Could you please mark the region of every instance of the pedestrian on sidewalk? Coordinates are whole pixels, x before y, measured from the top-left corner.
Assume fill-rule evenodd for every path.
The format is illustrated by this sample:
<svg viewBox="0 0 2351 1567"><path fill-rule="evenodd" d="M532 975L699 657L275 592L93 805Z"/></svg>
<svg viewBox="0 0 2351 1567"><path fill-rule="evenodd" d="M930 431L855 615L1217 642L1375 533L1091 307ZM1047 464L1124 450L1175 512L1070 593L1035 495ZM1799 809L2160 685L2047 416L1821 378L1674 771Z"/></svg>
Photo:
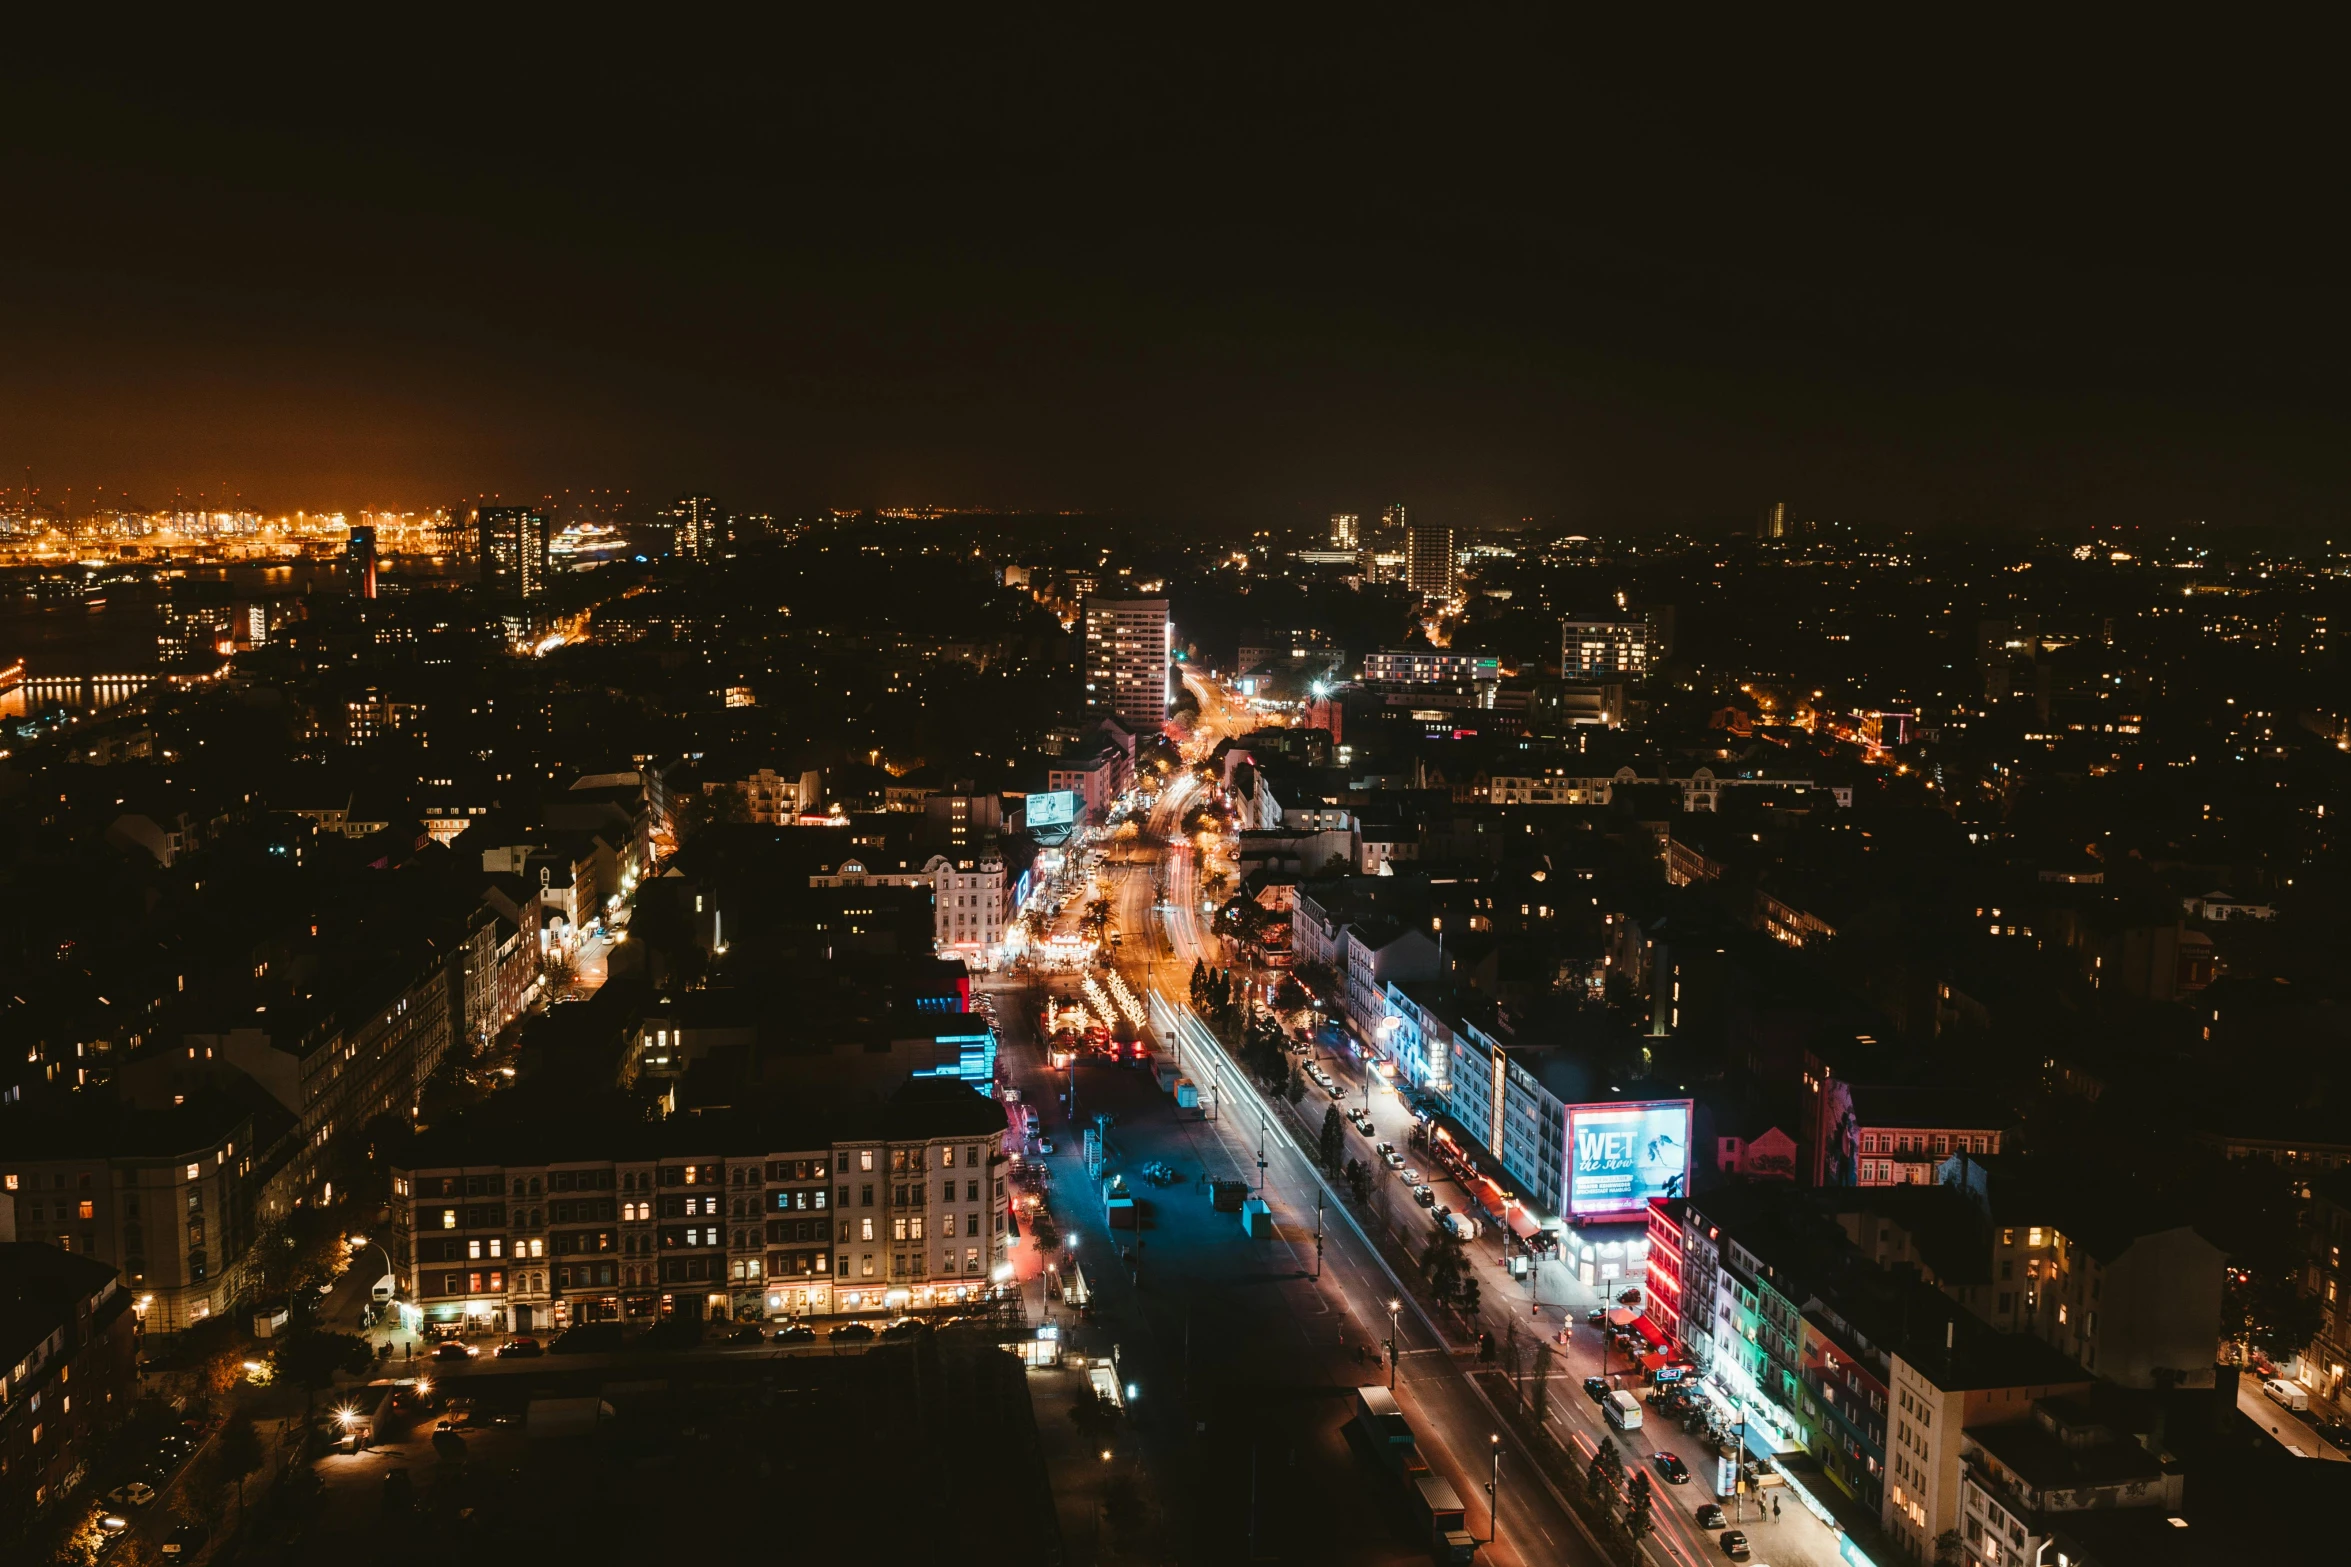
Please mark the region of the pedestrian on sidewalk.
<svg viewBox="0 0 2351 1567"><path fill-rule="evenodd" d="M1772 1516L1775 1524L1780 1520L1780 1503L1779 1498L1775 1495L1772 1499Z"/></svg>

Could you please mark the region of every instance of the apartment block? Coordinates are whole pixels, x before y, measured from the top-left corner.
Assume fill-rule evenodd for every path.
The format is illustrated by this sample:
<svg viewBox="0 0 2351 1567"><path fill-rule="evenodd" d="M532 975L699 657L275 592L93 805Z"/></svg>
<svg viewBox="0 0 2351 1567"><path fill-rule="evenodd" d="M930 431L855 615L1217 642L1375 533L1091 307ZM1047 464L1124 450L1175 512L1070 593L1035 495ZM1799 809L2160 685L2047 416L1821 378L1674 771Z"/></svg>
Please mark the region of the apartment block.
<svg viewBox="0 0 2351 1567"><path fill-rule="evenodd" d="M646 1123L619 1103L566 1115L477 1113L422 1134L393 1159L392 1241L428 1323L492 1330L551 1331L576 1323L679 1316L738 1320L920 1309L988 1298L1016 1241L1005 1196L1002 1107L958 1080L925 1078L904 1084L886 1105L813 1114L727 1110Z"/></svg>

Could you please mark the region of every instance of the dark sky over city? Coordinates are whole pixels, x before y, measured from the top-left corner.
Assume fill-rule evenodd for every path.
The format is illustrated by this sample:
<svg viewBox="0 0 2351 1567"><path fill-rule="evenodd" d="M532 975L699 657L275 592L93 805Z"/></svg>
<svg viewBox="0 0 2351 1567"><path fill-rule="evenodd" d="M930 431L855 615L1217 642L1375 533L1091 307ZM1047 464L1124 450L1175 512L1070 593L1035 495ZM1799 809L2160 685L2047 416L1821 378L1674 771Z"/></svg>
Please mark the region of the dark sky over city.
<svg viewBox="0 0 2351 1567"><path fill-rule="evenodd" d="M625 486L650 499L689 487L772 508L936 501L1280 523L1401 498L1468 524L1528 516L1592 528L1740 522L1775 498L1805 516L1912 526L2329 526L2346 499L2343 286L2328 107L2316 41L1819 35L1602 38L1573 23L1491 22L1376 35L1254 20L1157 37L1042 21L961 32L631 34L457 31L307 44L191 33L18 49L0 67L0 197L10 235L0 279L0 479L156 501L201 490L262 505L429 505L452 496Z"/></svg>

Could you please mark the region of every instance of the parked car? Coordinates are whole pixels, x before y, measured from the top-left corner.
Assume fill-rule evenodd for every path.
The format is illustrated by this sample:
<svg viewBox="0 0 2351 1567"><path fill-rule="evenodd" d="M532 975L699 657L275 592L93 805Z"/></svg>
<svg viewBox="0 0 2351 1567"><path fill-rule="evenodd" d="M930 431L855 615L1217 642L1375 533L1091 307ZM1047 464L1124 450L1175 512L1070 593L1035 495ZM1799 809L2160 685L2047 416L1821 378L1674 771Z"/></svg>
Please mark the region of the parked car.
<svg viewBox="0 0 2351 1567"><path fill-rule="evenodd" d="M433 1352L433 1359L437 1361L448 1361L463 1362L478 1357L478 1348L453 1340L440 1343Z"/></svg>
<svg viewBox="0 0 2351 1567"><path fill-rule="evenodd" d="M518 1336L509 1339L495 1351L496 1358L528 1358L540 1356L544 1352L537 1339L527 1336Z"/></svg>
<svg viewBox="0 0 2351 1567"><path fill-rule="evenodd" d="M1413 1197L1416 1203L1423 1207L1434 1207L1435 1199L1433 1189L1424 1184L1413 1187Z"/></svg>
<svg viewBox="0 0 2351 1567"><path fill-rule="evenodd" d="M1586 1395L1596 1403L1604 1401L1612 1390L1608 1380L1601 1376L1592 1376L1584 1379L1583 1387Z"/></svg>
<svg viewBox="0 0 2351 1567"><path fill-rule="evenodd" d="M776 1343L800 1343L813 1341L818 1337L814 1328L802 1323L786 1323L776 1328L773 1338Z"/></svg>
<svg viewBox="0 0 2351 1567"><path fill-rule="evenodd" d="M927 1330L928 1325L921 1318L903 1317L890 1322L882 1331L881 1338L896 1340L916 1337Z"/></svg>
<svg viewBox="0 0 2351 1567"><path fill-rule="evenodd" d="M1676 1454L1660 1451L1652 1455L1652 1463L1668 1484L1687 1484L1690 1477L1686 1463Z"/></svg>
<svg viewBox="0 0 2351 1567"><path fill-rule="evenodd" d="M1416 1186L1421 1184L1421 1174L1416 1167L1407 1166L1402 1169L1402 1178L1407 1184Z"/></svg>
<svg viewBox="0 0 2351 1567"><path fill-rule="evenodd" d="M877 1337L876 1330L864 1322L851 1322L832 1328L829 1338L844 1341L870 1341Z"/></svg>
<svg viewBox="0 0 2351 1567"><path fill-rule="evenodd" d="M1050 1136L1041 1136L1037 1139L1039 1154L1044 1155L1052 1155L1055 1151L1055 1142Z"/></svg>
<svg viewBox="0 0 2351 1567"><path fill-rule="evenodd" d="M156 1493L153 1487L143 1481L133 1480L106 1492L106 1500L115 1507L134 1508L144 1507L153 1501Z"/></svg>
<svg viewBox="0 0 2351 1567"><path fill-rule="evenodd" d="M1721 1534L1719 1543L1725 1555L1734 1561L1747 1561L1751 1559L1751 1552L1747 1538L1741 1529L1728 1529Z"/></svg>
<svg viewBox="0 0 2351 1567"><path fill-rule="evenodd" d="M1395 1152L1392 1142L1383 1141L1376 1144L1374 1152L1383 1157L1389 1156Z"/></svg>
<svg viewBox="0 0 2351 1567"><path fill-rule="evenodd" d="M200 1551L209 1534L204 1525L191 1521L178 1527L164 1540L160 1548L163 1555L173 1559L191 1558Z"/></svg>
<svg viewBox="0 0 2351 1567"><path fill-rule="evenodd" d="M1706 1503L1697 1508L1695 1522L1700 1529L1711 1530L1721 1529L1726 1523L1726 1514L1720 1504Z"/></svg>
<svg viewBox="0 0 2351 1567"><path fill-rule="evenodd" d="M1394 1170L1402 1170L1404 1166L1404 1161L1400 1155L1391 1150L1382 1155L1383 1162L1390 1168Z"/></svg>
<svg viewBox="0 0 2351 1567"><path fill-rule="evenodd" d="M764 1343L766 1335L757 1323L748 1323L737 1328L728 1338L727 1342L739 1345Z"/></svg>

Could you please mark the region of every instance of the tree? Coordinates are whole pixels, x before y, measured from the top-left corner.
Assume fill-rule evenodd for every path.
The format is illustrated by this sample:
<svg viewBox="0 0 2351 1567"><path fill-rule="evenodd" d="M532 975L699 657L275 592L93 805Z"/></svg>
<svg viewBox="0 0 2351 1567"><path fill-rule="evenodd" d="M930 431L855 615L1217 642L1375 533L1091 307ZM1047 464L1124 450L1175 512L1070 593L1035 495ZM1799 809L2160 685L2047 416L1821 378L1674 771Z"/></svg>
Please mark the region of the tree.
<svg viewBox="0 0 2351 1567"><path fill-rule="evenodd" d="M1285 1098L1294 1105L1301 1103L1306 1091L1306 1081L1302 1072L1293 1063L1283 1090Z"/></svg>
<svg viewBox="0 0 2351 1567"><path fill-rule="evenodd" d="M1431 1243L1423 1259L1423 1274L1440 1305L1451 1303L1458 1289L1464 1273L1464 1262L1460 1243L1450 1234L1440 1233Z"/></svg>
<svg viewBox="0 0 2351 1567"><path fill-rule="evenodd" d="M1935 1567L1963 1567L1966 1557L1964 1541L1960 1531L1955 1528L1943 1531L1935 1540Z"/></svg>
<svg viewBox="0 0 2351 1567"><path fill-rule="evenodd" d="M1650 1533L1656 1525L1652 1515L1653 1495L1651 1483L1646 1472L1635 1472L1630 1479L1630 1510L1625 1521L1627 1530L1636 1541Z"/></svg>
<svg viewBox="0 0 2351 1567"><path fill-rule="evenodd" d="M1359 1205L1367 1202L1371 1192L1374 1178L1371 1168L1359 1159L1349 1159L1345 1168L1345 1178L1351 1194Z"/></svg>
<svg viewBox="0 0 2351 1567"><path fill-rule="evenodd" d="M1190 993L1194 1001L1198 1002L1203 996L1207 987L1207 971L1204 959L1196 959L1190 982Z"/></svg>
<svg viewBox="0 0 2351 1567"><path fill-rule="evenodd" d="M749 818L748 806L742 788L731 783L688 795L673 812L675 837L681 846L693 844L711 827L724 824L748 822Z"/></svg>
<svg viewBox="0 0 2351 1567"><path fill-rule="evenodd" d="M1605 1508L1613 1516L1624 1474L1623 1464L1613 1442L1603 1439L1598 1443L1586 1478L1591 1499Z"/></svg>
<svg viewBox="0 0 2351 1567"><path fill-rule="evenodd" d="M1452 1303L1465 1324L1476 1319L1481 1303L1482 1288L1479 1279L1464 1266L1454 1292Z"/></svg>
<svg viewBox="0 0 2351 1567"><path fill-rule="evenodd" d="M1345 1123L1335 1102L1328 1107L1319 1134L1319 1156L1325 1169L1337 1171L1345 1161Z"/></svg>
<svg viewBox="0 0 2351 1567"><path fill-rule="evenodd" d="M2316 1336L2323 1323L2323 1308L2317 1296L2302 1293L2294 1273L2286 1269L2232 1269L2228 1272L2224 1292L2223 1322L2231 1337L2279 1361L2293 1357Z"/></svg>
<svg viewBox="0 0 2351 1567"><path fill-rule="evenodd" d="M241 1523L244 1505L245 1479L262 1466L264 1454L260 1438L249 1416L240 1413L231 1417L221 1432L217 1444L218 1461L223 1475L237 1485L239 1518Z"/></svg>

